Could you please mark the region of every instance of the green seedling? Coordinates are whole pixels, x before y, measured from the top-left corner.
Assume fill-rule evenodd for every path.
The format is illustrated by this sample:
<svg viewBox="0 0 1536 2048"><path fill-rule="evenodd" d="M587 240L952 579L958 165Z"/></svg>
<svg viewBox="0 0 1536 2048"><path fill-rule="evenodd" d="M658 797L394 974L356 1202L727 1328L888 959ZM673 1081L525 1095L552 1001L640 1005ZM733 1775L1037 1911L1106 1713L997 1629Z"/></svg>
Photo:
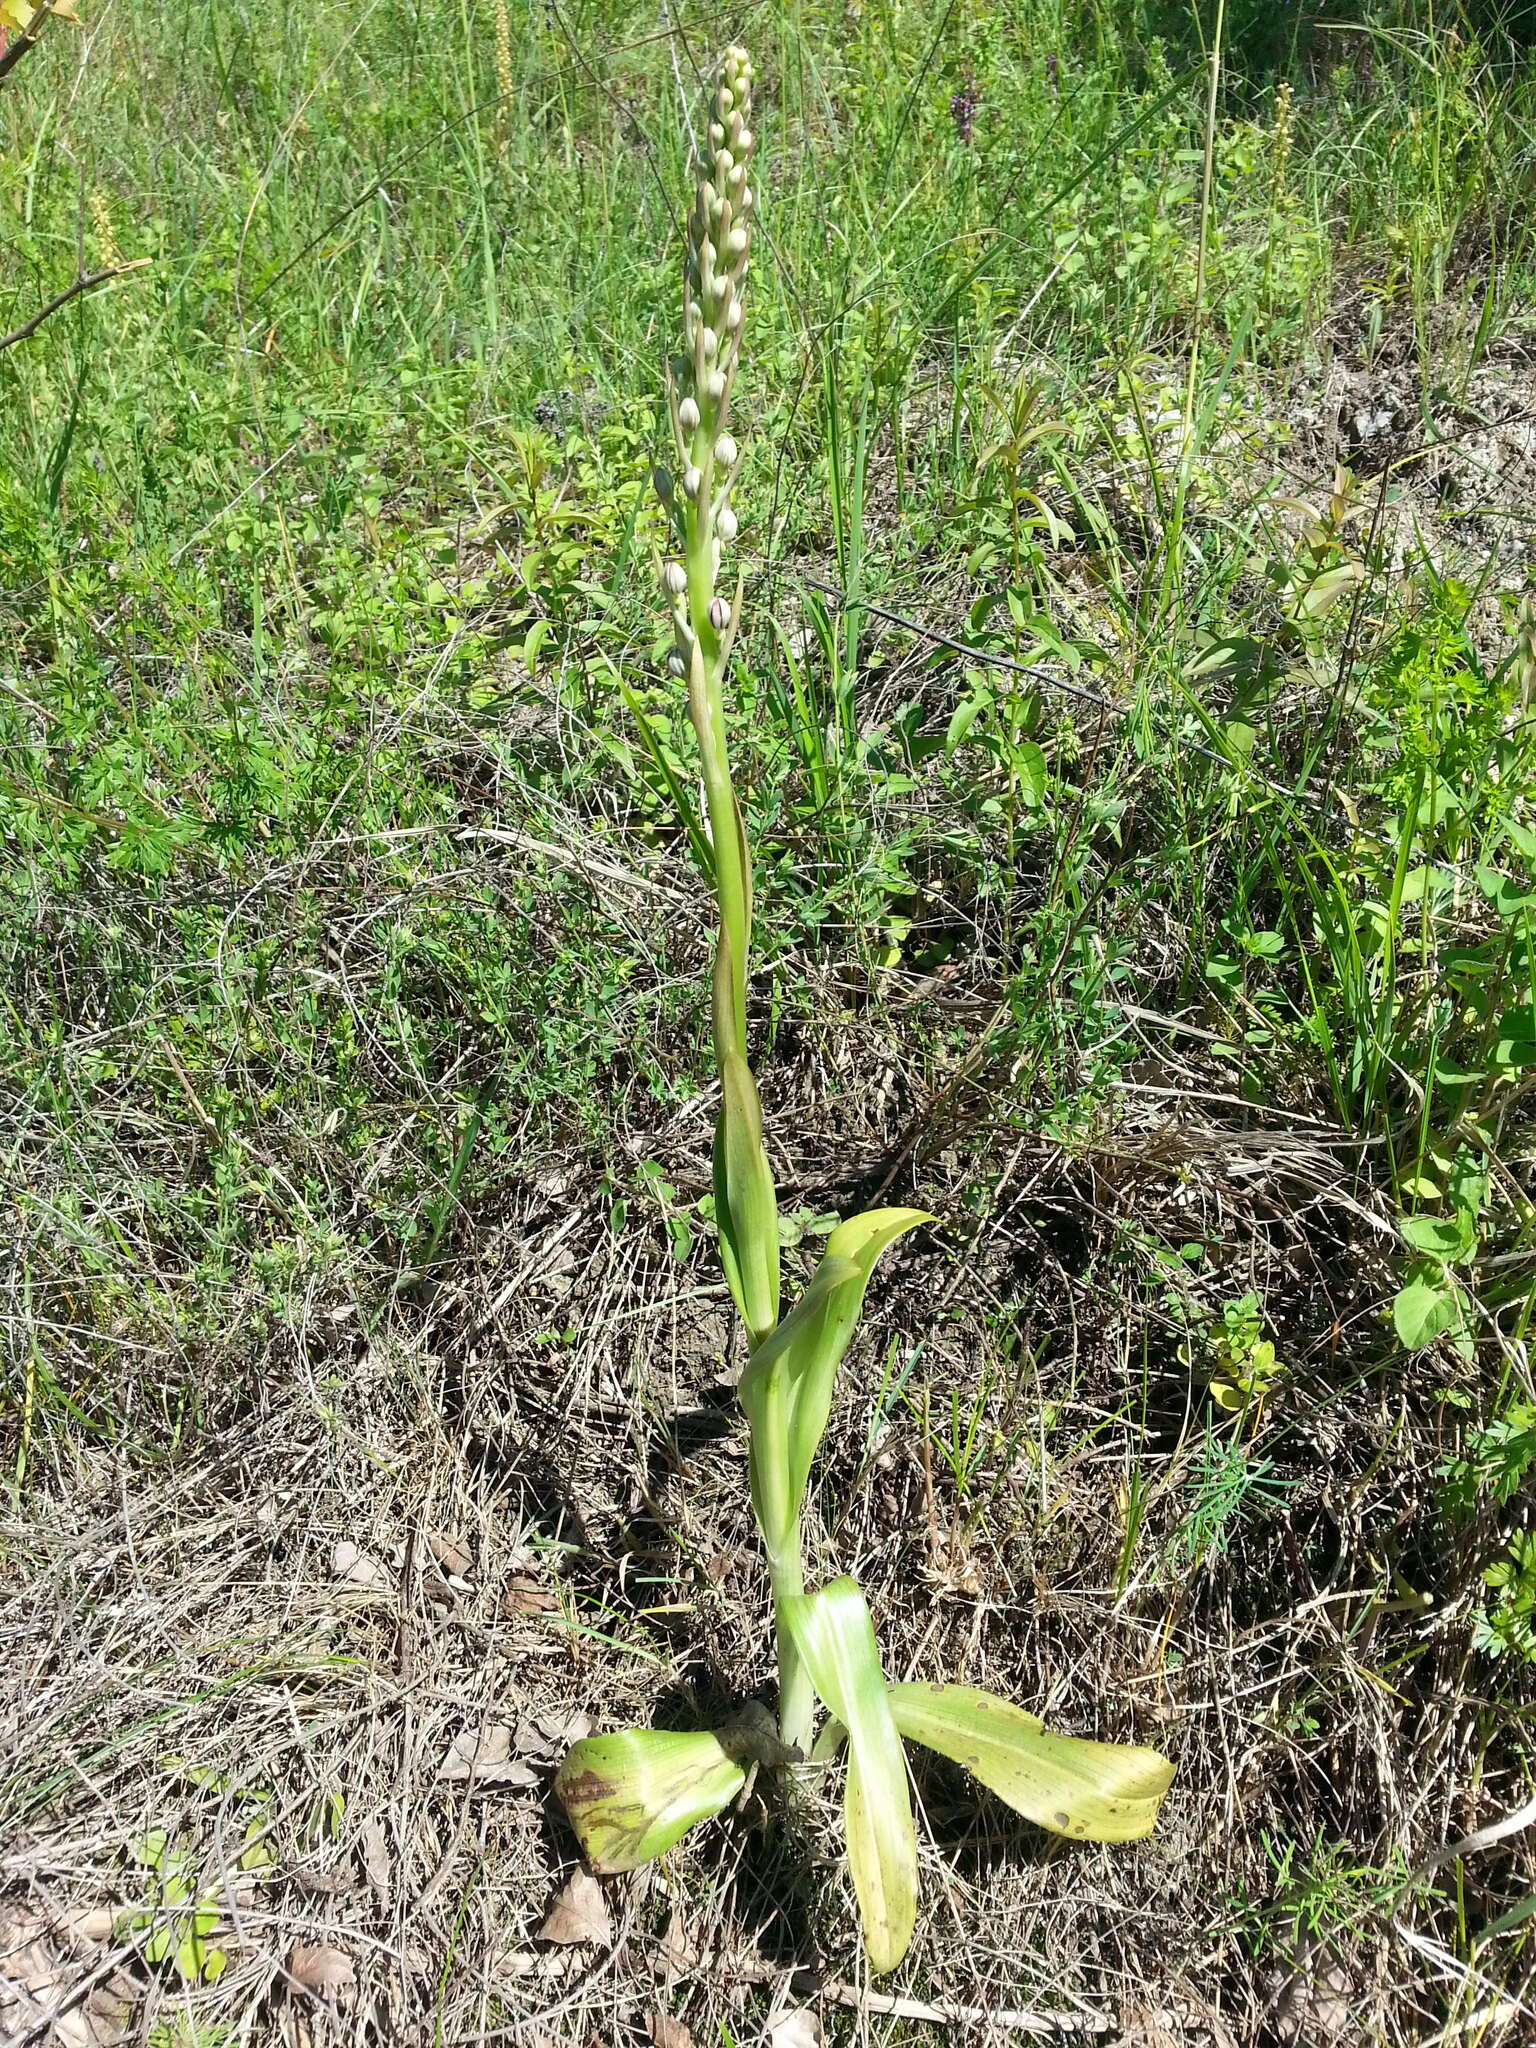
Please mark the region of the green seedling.
<svg viewBox="0 0 1536 2048"><path fill-rule="evenodd" d="M718 924L711 1007L721 1098L715 1137L713 1206L724 1272L744 1329L749 1354L739 1393L750 1424L750 1485L772 1587L780 1671L778 1727L750 1714L715 1732L626 1731L577 1742L556 1774L556 1791L595 1870L621 1872L665 1854L694 1823L719 1812L746 1787L754 1771L847 1753L844 1809L850 1870L872 1968L889 1971L907 1951L916 1915L917 1853L903 1742L910 1739L952 1758L1039 1825L1075 1839L1126 1840L1149 1832L1173 1768L1153 1751L1062 1739L1010 1703L967 1687L892 1685L886 1680L865 1598L847 1577L813 1591L805 1583L801 1530L813 1462L830 1414L836 1370L854 1335L876 1261L898 1239L934 1219L914 1207L873 1210L835 1225L814 1275L788 1314L780 1314L781 1224L748 1050L746 994L753 898L748 846L727 752L724 678L741 617L742 579L729 599L721 591L722 557L739 530L731 499L742 455L728 428L756 204L750 181L752 75L746 52L732 47L722 58L688 237L684 296L686 352L674 361L668 396L679 472L655 477L678 551L661 569L675 636L668 669L685 687L698 749ZM813 1747L818 1699L832 1717Z"/></svg>
<svg viewBox="0 0 1536 2048"><path fill-rule="evenodd" d="M1208 1337L1212 1366L1210 1393L1215 1404L1228 1413L1260 1412L1266 1398L1284 1375L1286 1367L1277 1359L1273 1342L1263 1337L1263 1324L1257 1296L1251 1293L1223 1305L1219 1326Z"/></svg>
<svg viewBox="0 0 1536 2048"><path fill-rule="evenodd" d="M1422 1349L1444 1335L1465 1355L1470 1347L1467 1294L1454 1269L1472 1263L1478 1252L1482 1231L1482 1214L1488 1197L1488 1176L1464 1151L1457 1156L1450 1177L1451 1217L1417 1215L1399 1220L1399 1230L1407 1246L1416 1254L1392 1305L1395 1330L1405 1350Z"/></svg>
<svg viewBox="0 0 1536 2048"><path fill-rule="evenodd" d="M1485 1570L1482 1581L1493 1596L1474 1618L1474 1645L1488 1655L1499 1656L1508 1653L1536 1666L1536 1532L1525 1530L1515 1532L1503 1556Z"/></svg>
<svg viewBox="0 0 1536 2048"><path fill-rule="evenodd" d="M227 1967L228 1955L213 1941L224 1914L219 1898L204 1892L191 1851L173 1845L164 1830L155 1829L134 1846L134 1858L151 1877L153 1895L142 1908L121 1915L117 1930L121 1938L137 1942L144 1960L151 1965L168 1964L185 1984L214 1983Z"/></svg>

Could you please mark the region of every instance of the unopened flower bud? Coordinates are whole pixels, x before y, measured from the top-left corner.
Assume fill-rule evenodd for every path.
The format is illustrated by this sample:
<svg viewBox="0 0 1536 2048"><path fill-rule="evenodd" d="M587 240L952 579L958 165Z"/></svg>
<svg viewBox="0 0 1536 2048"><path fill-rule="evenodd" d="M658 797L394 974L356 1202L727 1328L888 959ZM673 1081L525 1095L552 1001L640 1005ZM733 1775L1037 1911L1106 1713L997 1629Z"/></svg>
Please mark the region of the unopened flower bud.
<svg viewBox="0 0 1536 2048"><path fill-rule="evenodd" d="M736 203L743 213L750 211L755 203L755 195L752 188L746 187L741 192Z"/></svg>
<svg viewBox="0 0 1536 2048"><path fill-rule="evenodd" d="M700 413L696 401L691 395L681 401L678 408L679 424L683 431L690 434L697 429L700 422Z"/></svg>
<svg viewBox="0 0 1536 2048"><path fill-rule="evenodd" d="M730 150L722 148L717 152L715 168L719 176L728 178L735 167L735 160Z"/></svg>
<svg viewBox="0 0 1536 2048"><path fill-rule="evenodd" d="M667 591L676 596L685 593L687 588L687 573L682 563L670 560L663 569L663 581Z"/></svg>
<svg viewBox="0 0 1536 2048"><path fill-rule="evenodd" d="M733 298L725 313L725 324L728 330L734 331L739 328L742 322L743 312L742 304L740 298Z"/></svg>
<svg viewBox="0 0 1536 2048"><path fill-rule="evenodd" d="M699 338L699 346L701 352L706 362L714 357L718 344L718 338L711 328L705 327Z"/></svg>
<svg viewBox="0 0 1536 2048"><path fill-rule="evenodd" d="M716 121L710 124L708 132L710 142L716 149L723 145L725 138L725 129Z"/></svg>
<svg viewBox="0 0 1536 2048"><path fill-rule="evenodd" d="M727 504L722 506L716 517L716 530L721 540L728 544L735 540L738 530L738 519L733 509Z"/></svg>
<svg viewBox="0 0 1536 2048"><path fill-rule="evenodd" d="M684 473L682 480L682 488L685 496L691 500L697 497L702 481L701 471L697 466L690 466Z"/></svg>
<svg viewBox="0 0 1536 2048"><path fill-rule="evenodd" d="M741 157L745 157L751 150L755 143L755 137L750 129L742 128L739 134L737 145L738 152Z"/></svg>
<svg viewBox="0 0 1536 2048"><path fill-rule="evenodd" d="M733 191L742 187L745 176L745 166L740 163L734 163L728 173L728 182Z"/></svg>
<svg viewBox="0 0 1536 2048"><path fill-rule="evenodd" d="M715 461L723 468L730 468L735 464L738 454L737 446L732 436L727 433L722 433L715 442L714 451Z"/></svg>
<svg viewBox="0 0 1536 2048"><path fill-rule="evenodd" d="M724 246L726 255L732 259L745 255L749 246L749 237L745 229L738 226L732 229L726 238Z"/></svg>
<svg viewBox="0 0 1536 2048"><path fill-rule="evenodd" d="M724 397L726 379L720 370L712 370L704 380L706 395L712 403L717 403Z"/></svg>
<svg viewBox="0 0 1536 2048"><path fill-rule="evenodd" d="M667 660L667 668L669 675L676 679L681 679L686 675L688 666L687 659L680 649L674 648L669 654Z"/></svg>
<svg viewBox="0 0 1536 2048"><path fill-rule="evenodd" d="M722 114L728 114L734 104L734 95L729 87L723 84L719 88L717 103L719 110Z"/></svg>
<svg viewBox="0 0 1536 2048"><path fill-rule="evenodd" d="M709 621L715 632L723 632L729 620L730 610L725 600L718 595L711 600L708 613Z"/></svg>
<svg viewBox="0 0 1536 2048"><path fill-rule="evenodd" d="M673 492L673 477L666 467L658 465L652 470L652 481L656 494L663 504L670 503Z"/></svg>

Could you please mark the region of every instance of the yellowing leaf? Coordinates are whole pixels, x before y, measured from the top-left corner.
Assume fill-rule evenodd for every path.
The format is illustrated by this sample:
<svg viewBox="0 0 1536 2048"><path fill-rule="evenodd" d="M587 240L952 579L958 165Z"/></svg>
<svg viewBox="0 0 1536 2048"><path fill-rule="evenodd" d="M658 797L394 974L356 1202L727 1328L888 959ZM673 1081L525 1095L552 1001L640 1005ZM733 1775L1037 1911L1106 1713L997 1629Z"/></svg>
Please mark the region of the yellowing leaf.
<svg viewBox="0 0 1536 2048"><path fill-rule="evenodd" d="M783 1603L786 1620L820 1697L848 1733L849 1757L844 1804L850 1871L859 1904L871 1969L880 1974L893 1969L907 1951L915 1922L917 1875L916 1842L904 1756L867 1606L855 1582L843 1577L812 1595L792 1596Z"/></svg>
<svg viewBox="0 0 1536 2048"><path fill-rule="evenodd" d="M1299 598L1297 608L1301 616L1308 620L1318 620L1324 617L1366 577L1365 565L1357 561L1346 561L1319 574L1307 586Z"/></svg>
<svg viewBox="0 0 1536 2048"><path fill-rule="evenodd" d="M743 1769L716 1733L637 1730L583 1739L571 1748L555 1776L554 1787L592 1868L603 1875L629 1870L663 1855L697 1822L721 1811L746 1781Z"/></svg>
<svg viewBox="0 0 1536 2048"><path fill-rule="evenodd" d="M0 0L0 28L24 33L32 25L42 9L28 0ZM79 27L79 20L72 0L56 0L50 15Z"/></svg>
<svg viewBox="0 0 1536 2048"><path fill-rule="evenodd" d="M985 1690L958 1685L898 1684L890 1688L891 1710L900 1733L963 1765L982 1783L1037 1825L1070 1838L1104 1841L1134 1840L1151 1833L1161 1801L1174 1775L1174 1767L1156 1752L1143 1747L1102 1743L1048 1733L1039 1718Z"/></svg>

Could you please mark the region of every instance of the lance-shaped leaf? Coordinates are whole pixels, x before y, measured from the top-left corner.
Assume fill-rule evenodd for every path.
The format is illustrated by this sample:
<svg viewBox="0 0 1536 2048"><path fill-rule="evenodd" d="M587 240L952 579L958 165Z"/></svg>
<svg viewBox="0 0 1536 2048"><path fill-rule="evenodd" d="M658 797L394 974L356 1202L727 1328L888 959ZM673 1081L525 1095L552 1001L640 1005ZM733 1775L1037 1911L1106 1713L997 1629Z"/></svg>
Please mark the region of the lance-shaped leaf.
<svg viewBox="0 0 1536 2048"><path fill-rule="evenodd" d="M1040 1719L990 1692L962 1685L896 1684L890 1688L891 1711L901 1734L961 1764L993 1792L1039 1826L1067 1837L1110 1842L1138 1839L1152 1832L1161 1800L1175 1774L1173 1765L1149 1748L1096 1742L1049 1733Z"/></svg>
<svg viewBox="0 0 1536 2048"><path fill-rule="evenodd" d="M783 1603L786 1617L820 1698L848 1732L849 1755L844 1804L850 1871L860 1908L871 1968L879 1974L894 1968L907 1950L915 1923L917 1874L916 1840L904 1756L867 1606L855 1582L845 1577L810 1595L794 1596Z"/></svg>
<svg viewBox="0 0 1536 2048"><path fill-rule="evenodd" d="M721 1733L635 1730L583 1739L571 1747L556 1775L553 1785L593 1870L602 1875L627 1871L663 1855L697 1822L720 1812L744 1785L746 1772Z"/></svg>
<svg viewBox="0 0 1536 2048"><path fill-rule="evenodd" d="M777 1324L779 1303L779 1243L776 1195L763 1141L761 1111L756 1086L745 1058L729 1049L721 1057L722 1102L715 1135L714 1187L721 1259L730 1289L753 1346L759 1346Z"/></svg>
<svg viewBox="0 0 1536 2048"><path fill-rule="evenodd" d="M920 1210L893 1208L867 1212L843 1222L832 1232L817 1270L792 1312L755 1351L740 1384L740 1397L752 1424L755 1460L782 1460L782 1470L754 1472L754 1495L768 1496L779 1518L799 1516L813 1459L829 1415L836 1369L853 1336L872 1271L881 1252L901 1234L934 1218ZM765 1519L764 1531L772 1547L776 1535Z"/></svg>

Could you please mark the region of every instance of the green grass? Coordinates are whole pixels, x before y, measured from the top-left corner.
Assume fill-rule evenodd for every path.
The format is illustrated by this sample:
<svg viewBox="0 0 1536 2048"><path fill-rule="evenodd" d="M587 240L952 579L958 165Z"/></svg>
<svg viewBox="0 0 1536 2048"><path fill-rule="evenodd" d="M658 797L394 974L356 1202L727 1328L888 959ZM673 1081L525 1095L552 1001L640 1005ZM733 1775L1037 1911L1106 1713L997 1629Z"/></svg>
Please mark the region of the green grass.
<svg viewBox="0 0 1536 2048"><path fill-rule="evenodd" d="M360 1476L409 1458L359 1389L399 1346L485 1458L532 1381L561 1388L539 1427L634 1406L619 1548L662 1483L641 1438L704 1400L713 1298L694 765L651 568L663 532L646 477L661 448L695 60L740 36L762 76L763 219L738 407L748 611L734 682L763 944L752 1022L784 1204L812 1238L851 1196L919 1197L949 1228L921 1277L940 1318L924 1346L890 1318L822 1496L823 1519L921 1643L961 1599L991 1601L1003 1636L953 1634L953 1657L1018 1658L1090 1728L1165 1711L1191 1802L1169 1853L1256 2014L1265 1957L1390 1941L1406 1872L1529 1795L1530 1568L1518 1515L1529 1431L1536 1035L1536 650L1525 579L1536 509L1512 420L1531 400L1536 81L1526 54L1474 13L1381 5L1276 35L1273 10L1231 7L1207 153L1210 12L1120 2L752 7L728 22L613 3L512 11L509 74L498 69L495 5L88 10L83 36L59 26L0 83L0 331L15 328L84 270L144 261L0 353L0 967L8 1554L112 1457L133 1488L180 1484L287 1397ZM1462 1976L1416 1962L1379 2039L1531 1995L1519 1862L1500 1851L1412 1901ZM575 1507L551 1530L570 1633L636 1645L636 1668L697 1656L634 1609L738 1613L679 1564L731 1550L707 1513L634 1590L604 1576ZM1214 1406L1211 1334L1247 1296L1282 1369L1262 1404ZM1097 1906L1063 1938L1161 1984L1168 1944L1124 1933L1151 1893ZM655 1299L682 1291L665 1359L624 1349ZM1311 1644L1301 1667L1241 1662L1277 1626ZM1078 1961L1029 1982L1110 1996ZM959 653L850 600L931 624Z"/></svg>

